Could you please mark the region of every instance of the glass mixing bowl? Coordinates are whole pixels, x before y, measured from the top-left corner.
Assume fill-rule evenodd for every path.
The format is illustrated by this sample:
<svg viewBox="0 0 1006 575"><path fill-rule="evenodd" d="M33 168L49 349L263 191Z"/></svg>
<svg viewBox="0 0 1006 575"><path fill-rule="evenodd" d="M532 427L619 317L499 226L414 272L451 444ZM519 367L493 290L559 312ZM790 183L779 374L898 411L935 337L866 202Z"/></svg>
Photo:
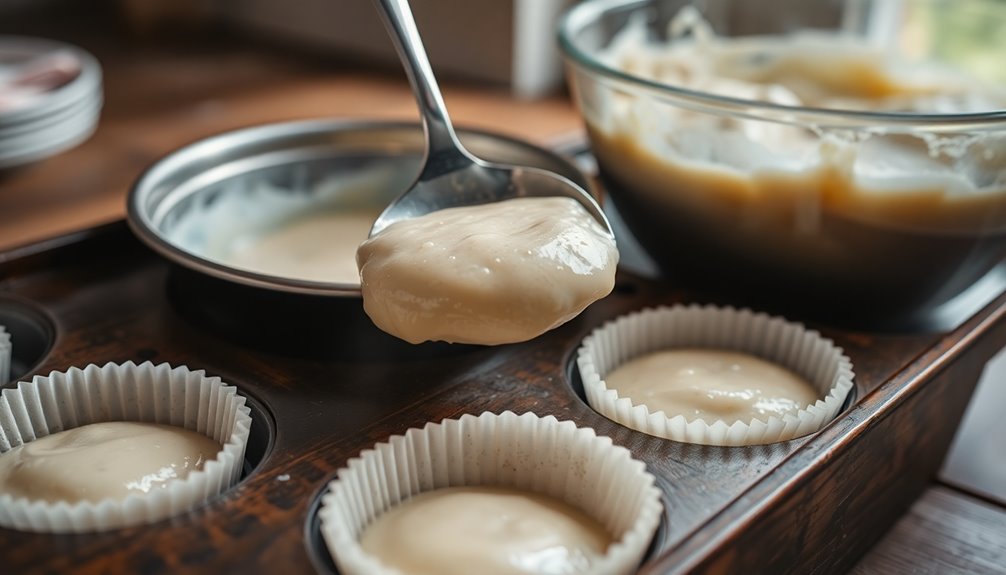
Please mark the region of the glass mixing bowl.
<svg viewBox="0 0 1006 575"><path fill-rule="evenodd" d="M994 1L763 1L588 0L567 11L558 30L570 86L585 123L606 191L630 230L669 278L724 294L737 303L800 311L813 316L862 323L926 313L961 293L1005 259L1006 243L1006 69L1001 65L1006 21L1006 3ZM798 32L802 43L772 43L771 38ZM895 85L912 86L909 97L892 96Z"/></svg>

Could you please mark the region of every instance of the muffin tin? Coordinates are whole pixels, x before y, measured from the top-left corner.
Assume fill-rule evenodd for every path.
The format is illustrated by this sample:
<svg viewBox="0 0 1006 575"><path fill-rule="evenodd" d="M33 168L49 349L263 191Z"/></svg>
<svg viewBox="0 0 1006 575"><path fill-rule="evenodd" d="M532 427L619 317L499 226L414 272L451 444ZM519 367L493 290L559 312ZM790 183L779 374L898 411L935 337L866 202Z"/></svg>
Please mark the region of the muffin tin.
<svg viewBox="0 0 1006 575"><path fill-rule="evenodd" d="M148 250L120 222L18 249L0 256L0 310L14 337L14 379L93 363L154 361L203 369L235 386L248 400L253 421L242 481L191 512L152 524L103 533L56 535L0 530L0 553L9 572L334 572L334 566L319 535L317 509L327 485L352 457L392 436L434 421L490 411L536 412L587 427L625 447L656 476L665 512L639 572L839 572L848 569L928 484L945 452L984 364L1006 342L1006 295L1000 291L990 301L946 330L892 334L850 331L809 324L846 351L856 368L855 389L835 420L811 436L763 446L715 447L679 443L635 432L601 416L586 404L575 364L576 350L585 336L609 319L650 306L710 301L704 295L621 271L615 291L566 325L527 343L490 348L428 344L409 346L375 330L351 298L329 308L284 301L279 309L257 295L244 301L246 320L239 330L203 300L197 278ZM309 309L314 323L330 326L323 339L310 329L276 346L272 322L303 318Z"/></svg>

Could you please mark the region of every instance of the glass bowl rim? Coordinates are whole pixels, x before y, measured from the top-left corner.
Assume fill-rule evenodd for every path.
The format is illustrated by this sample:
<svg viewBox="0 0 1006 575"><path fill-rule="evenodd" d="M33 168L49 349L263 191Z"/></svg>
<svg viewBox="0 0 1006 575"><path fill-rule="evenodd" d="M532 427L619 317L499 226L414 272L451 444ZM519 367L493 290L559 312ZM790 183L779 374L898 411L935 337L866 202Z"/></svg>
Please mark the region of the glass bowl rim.
<svg viewBox="0 0 1006 575"><path fill-rule="evenodd" d="M578 46L573 39L574 35L596 22L604 15L613 11L630 13L652 4L654 0L584 0L565 10L558 23L558 44L566 60L595 74L597 80L607 84L615 84L623 88L627 85L636 91L687 106L698 111L720 114L725 113L747 119L772 121L794 125L814 125L823 128L867 129L896 128L903 130L933 132L981 132L1006 130L1006 109L963 113L929 113L864 111L787 105L714 94L666 84L624 72L609 66Z"/></svg>

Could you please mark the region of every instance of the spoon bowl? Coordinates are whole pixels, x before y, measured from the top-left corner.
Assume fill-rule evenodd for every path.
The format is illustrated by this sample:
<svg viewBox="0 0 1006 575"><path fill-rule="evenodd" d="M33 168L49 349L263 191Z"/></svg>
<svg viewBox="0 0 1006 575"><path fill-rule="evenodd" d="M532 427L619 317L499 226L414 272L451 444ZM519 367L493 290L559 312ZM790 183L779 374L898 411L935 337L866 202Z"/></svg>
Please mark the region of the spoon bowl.
<svg viewBox="0 0 1006 575"><path fill-rule="evenodd" d="M575 198L611 234L611 229L604 213L595 200L585 190L565 176L539 168L490 163L473 157L464 164L438 173L431 173L427 164L420 176L407 191L387 207L374 222L370 235L375 235L394 222L415 217L446 208L490 203L520 197L566 196Z"/></svg>
<svg viewBox="0 0 1006 575"><path fill-rule="evenodd" d="M423 215L443 208L485 204L520 197L566 196L576 200L613 236L611 227L602 209L587 191L564 176L538 168L490 163L472 155L458 140L424 48L407 0L377 0L381 15L406 70L417 99L427 141L427 150L422 170L414 183L382 212L375 222L370 233L371 238L394 222Z"/></svg>

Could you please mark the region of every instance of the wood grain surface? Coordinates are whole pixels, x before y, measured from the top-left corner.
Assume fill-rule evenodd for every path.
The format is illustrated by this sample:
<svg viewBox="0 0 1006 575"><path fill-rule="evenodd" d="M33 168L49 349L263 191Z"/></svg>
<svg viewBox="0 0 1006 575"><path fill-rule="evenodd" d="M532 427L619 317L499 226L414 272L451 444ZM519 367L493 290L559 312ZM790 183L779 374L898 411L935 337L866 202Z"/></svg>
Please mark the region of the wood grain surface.
<svg viewBox="0 0 1006 575"><path fill-rule="evenodd" d="M1006 574L1006 509L948 487L936 486L926 491L910 510L852 571L852 575L875 575L897 573L910 573L922 575L964 574Z"/></svg>

